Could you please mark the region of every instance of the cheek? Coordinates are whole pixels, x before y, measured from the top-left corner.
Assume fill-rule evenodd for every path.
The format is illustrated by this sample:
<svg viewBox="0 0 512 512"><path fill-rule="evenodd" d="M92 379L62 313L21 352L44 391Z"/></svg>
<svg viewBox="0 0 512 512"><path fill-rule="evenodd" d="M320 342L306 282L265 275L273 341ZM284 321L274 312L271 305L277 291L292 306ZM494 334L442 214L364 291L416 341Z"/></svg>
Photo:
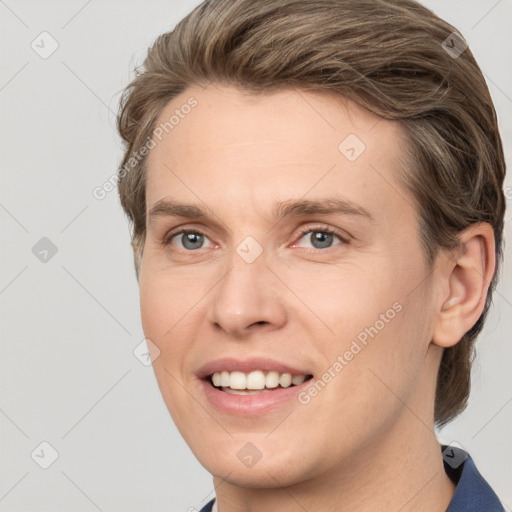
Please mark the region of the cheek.
<svg viewBox="0 0 512 512"><path fill-rule="evenodd" d="M379 315L385 313L397 301L399 284L392 268L387 265L386 261L374 261L369 265L369 258L360 257L358 261L347 261L341 264L309 265L297 265L289 270L281 272L280 277L287 283L294 294L289 296L289 300L302 309L306 306L305 314L299 315L292 320L311 324L315 322L325 327L329 343L334 339L347 339L355 337L359 333L379 320Z"/></svg>
<svg viewBox="0 0 512 512"><path fill-rule="evenodd" d="M428 345L431 326L426 275L422 269L391 257L386 259L374 260L373 265L365 264L362 258L357 264L329 265L315 268L313 273L306 270L289 272L287 278L297 297L301 298L308 308L304 315L297 315L294 320L301 324L301 329L311 332L315 350L319 352L327 365L332 365L340 355L353 367L360 369L374 368L376 373L386 375L392 380L399 374L404 374L404 381L408 379L408 368L421 366ZM321 336L311 331L316 324L326 333ZM350 377L358 381L359 375L355 374Z"/></svg>
<svg viewBox="0 0 512 512"><path fill-rule="evenodd" d="M169 294L162 284L152 277L147 278L145 274L141 273L140 286L140 305L142 326L146 337L157 343L171 327L175 309L173 306L173 293Z"/></svg>
<svg viewBox="0 0 512 512"><path fill-rule="evenodd" d="M150 273L147 268L141 272L140 281L140 308L142 325L145 337L157 346L160 354L153 362L153 370L162 395L172 417L176 418L178 410L182 412L187 401L187 396L183 395L183 384L182 369L187 355L188 339L184 332L185 328L191 329L190 319L188 294L179 293L182 287L179 281L170 278L161 272Z"/></svg>
<svg viewBox="0 0 512 512"><path fill-rule="evenodd" d="M180 296L178 284L172 280L166 279L162 276L149 276L145 274L140 281L140 308L142 325L145 338L150 339L158 348L160 352L159 357L153 363L155 374L160 385L167 380L169 385L174 380L166 374L164 368L173 373L181 366L181 361L184 356L185 338L179 334L186 322L187 304L186 297Z"/></svg>
<svg viewBox="0 0 512 512"><path fill-rule="evenodd" d="M418 288L411 294L409 286L397 287L384 296L386 300L379 305L373 304L371 315L366 315L366 324L348 339L344 341L344 355L346 360L350 359L343 371L343 380L339 382L348 398L345 404L347 409L352 409L348 417L357 417L358 410L371 411L371 417L367 417L367 425L359 428L384 429L391 425L403 407L403 403L412 403L419 392L418 383L426 383L424 373L431 332L431 319L428 313L428 301L427 290ZM354 309L353 314L358 314Z"/></svg>
<svg viewBox="0 0 512 512"><path fill-rule="evenodd" d="M196 314L200 300L205 294L204 280L196 276L190 275L190 271L173 270L172 274L167 270L152 269L151 264L143 263L139 280L141 319L145 334L154 336L156 340L170 339L177 332Z"/></svg>

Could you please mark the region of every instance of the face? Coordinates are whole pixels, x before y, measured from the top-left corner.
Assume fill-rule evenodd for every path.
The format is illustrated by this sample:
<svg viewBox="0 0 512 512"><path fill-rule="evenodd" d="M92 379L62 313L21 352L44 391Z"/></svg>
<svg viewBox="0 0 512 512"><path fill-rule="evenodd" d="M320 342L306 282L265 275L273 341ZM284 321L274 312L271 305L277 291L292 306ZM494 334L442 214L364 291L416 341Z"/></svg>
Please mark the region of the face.
<svg viewBox="0 0 512 512"><path fill-rule="evenodd" d="M419 241L418 218L411 195L397 183L403 141L399 125L380 119L352 102L321 93L288 90L261 97L247 95L234 88L211 85L205 89L191 87L166 106L156 125L164 124L178 110L186 112L173 127L157 137L147 162L147 231L140 272L141 311L144 334L161 351L153 364L160 390L175 423L197 458L210 472L240 486L267 487L303 482L370 460L379 445L391 447L409 427L405 407L430 415L436 364L430 364L432 325L429 313L432 302L432 277ZM195 107L182 109L193 97Z"/></svg>

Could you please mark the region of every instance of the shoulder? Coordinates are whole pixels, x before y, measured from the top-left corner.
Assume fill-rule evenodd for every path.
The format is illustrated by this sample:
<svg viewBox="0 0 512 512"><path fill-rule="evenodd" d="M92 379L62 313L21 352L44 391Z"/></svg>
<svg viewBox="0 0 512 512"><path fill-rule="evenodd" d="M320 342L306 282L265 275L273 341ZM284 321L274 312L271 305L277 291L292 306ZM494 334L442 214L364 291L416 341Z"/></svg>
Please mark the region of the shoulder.
<svg viewBox="0 0 512 512"><path fill-rule="evenodd" d="M451 446L442 446L443 452L444 467L447 474L456 485L456 490L448 508L446 512L505 512L504 508L500 502L497 496L486 481L479 472L471 456L463 450L459 448Z"/></svg>
<svg viewBox="0 0 512 512"><path fill-rule="evenodd" d="M212 512L213 508L213 506L215 499L213 499L205 505L199 512Z"/></svg>

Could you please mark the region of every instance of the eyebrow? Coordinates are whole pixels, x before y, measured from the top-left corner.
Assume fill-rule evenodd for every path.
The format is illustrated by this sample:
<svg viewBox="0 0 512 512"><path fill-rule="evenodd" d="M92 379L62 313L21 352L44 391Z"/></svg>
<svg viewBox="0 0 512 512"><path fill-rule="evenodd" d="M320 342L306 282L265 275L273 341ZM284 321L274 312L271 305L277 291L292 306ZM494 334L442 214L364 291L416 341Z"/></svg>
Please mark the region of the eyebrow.
<svg viewBox="0 0 512 512"><path fill-rule="evenodd" d="M278 219L282 219L288 217L297 217L305 215L325 214L346 215L360 217L374 223L375 221L374 217L363 207L351 201L337 197L333 198L332 197L319 200L292 200L276 203L273 209L273 216ZM156 202L150 210L148 214L148 222L151 223L158 217L173 217L190 219L195 218L199 219L208 217L208 210L198 205L186 204L175 200L163 199Z"/></svg>

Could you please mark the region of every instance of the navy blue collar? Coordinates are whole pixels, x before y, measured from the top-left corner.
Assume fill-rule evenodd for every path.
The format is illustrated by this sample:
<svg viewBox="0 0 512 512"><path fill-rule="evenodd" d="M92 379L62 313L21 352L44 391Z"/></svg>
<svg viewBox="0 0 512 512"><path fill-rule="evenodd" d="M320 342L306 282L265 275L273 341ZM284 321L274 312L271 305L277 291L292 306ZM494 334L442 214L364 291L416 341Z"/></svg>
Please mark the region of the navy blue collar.
<svg viewBox="0 0 512 512"><path fill-rule="evenodd" d="M463 450L459 448L451 446L442 446L442 451L445 471L450 478L456 485L456 489L449 506L446 512L506 512L498 498L489 485L480 474L477 469L472 458ZM200 512L211 512L212 507L214 500L212 500L202 508Z"/></svg>
<svg viewBox="0 0 512 512"><path fill-rule="evenodd" d="M471 456L461 449L453 446L443 446L442 451L445 471L450 478L456 485L456 489L449 506L446 512L470 512L474 511L497 512L504 512L505 510L498 498L491 488L478 471Z"/></svg>

